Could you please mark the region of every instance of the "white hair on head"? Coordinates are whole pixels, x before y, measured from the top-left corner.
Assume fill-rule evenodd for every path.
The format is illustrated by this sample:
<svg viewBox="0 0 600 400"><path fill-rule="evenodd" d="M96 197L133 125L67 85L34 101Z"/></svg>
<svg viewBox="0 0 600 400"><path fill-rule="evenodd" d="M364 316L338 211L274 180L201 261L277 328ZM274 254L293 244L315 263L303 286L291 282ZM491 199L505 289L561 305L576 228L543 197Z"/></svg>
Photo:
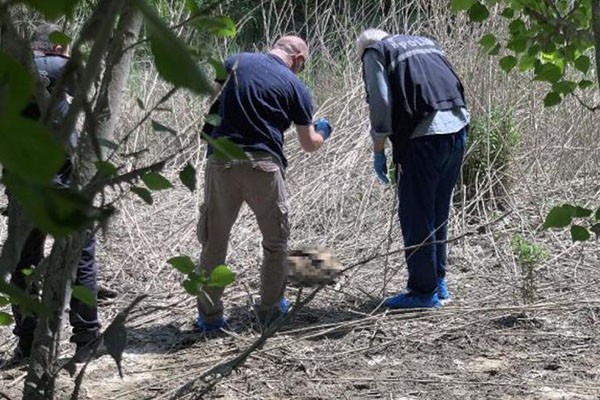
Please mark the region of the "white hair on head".
<svg viewBox="0 0 600 400"><path fill-rule="evenodd" d="M369 28L362 32L359 36L356 41L356 50L359 57L361 57L366 49L373 44L381 40L385 37L390 35L387 32L382 30L373 28Z"/></svg>

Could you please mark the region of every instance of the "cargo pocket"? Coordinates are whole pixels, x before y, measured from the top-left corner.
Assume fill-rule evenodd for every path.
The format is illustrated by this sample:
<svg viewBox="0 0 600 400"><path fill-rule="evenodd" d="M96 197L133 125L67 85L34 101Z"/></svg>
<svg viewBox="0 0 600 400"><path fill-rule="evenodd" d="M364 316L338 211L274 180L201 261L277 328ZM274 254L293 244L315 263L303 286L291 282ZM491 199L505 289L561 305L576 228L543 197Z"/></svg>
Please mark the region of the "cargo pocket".
<svg viewBox="0 0 600 400"><path fill-rule="evenodd" d="M197 237L200 243L204 243L208 241L208 226L207 209L206 204L202 204L199 209L199 217L196 231Z"/></svg>
<svg viewBox="0 0 600 400"><path fill-rule="evenodd" d="M287 205L283 204L278 204L279 212L279 216L280 234L282 239L288 239L290 234L290 227L288 215L288 209Z"/></svg>

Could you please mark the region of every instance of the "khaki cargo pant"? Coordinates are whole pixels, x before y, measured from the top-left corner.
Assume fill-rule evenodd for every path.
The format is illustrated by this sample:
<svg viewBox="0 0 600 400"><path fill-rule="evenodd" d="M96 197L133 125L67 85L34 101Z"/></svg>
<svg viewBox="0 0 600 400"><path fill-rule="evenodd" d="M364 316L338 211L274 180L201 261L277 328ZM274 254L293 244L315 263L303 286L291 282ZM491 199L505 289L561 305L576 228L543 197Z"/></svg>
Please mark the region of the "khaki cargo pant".
<svg viewBox="0 0 600 400"><path fill-rule="evenodd" d="M287 195L287 188L282 169L267 153L250 153L251 160L240 160L224 161L212 159L208 160L205 176L204 203L201 207L197 230L197 235L202 247L200 267L209 274L216 266L225 263L230 232L243 202L247 203L255 215L261 232L264 257L261 269L261 302L257 310L268 312L277 306L284 294L288 274L286 257L289 231ZM223 305L221 299L224 289L216 288L205 288L205 293L198 297L198 314L208 323L214 323L223 316Z"/></svg>

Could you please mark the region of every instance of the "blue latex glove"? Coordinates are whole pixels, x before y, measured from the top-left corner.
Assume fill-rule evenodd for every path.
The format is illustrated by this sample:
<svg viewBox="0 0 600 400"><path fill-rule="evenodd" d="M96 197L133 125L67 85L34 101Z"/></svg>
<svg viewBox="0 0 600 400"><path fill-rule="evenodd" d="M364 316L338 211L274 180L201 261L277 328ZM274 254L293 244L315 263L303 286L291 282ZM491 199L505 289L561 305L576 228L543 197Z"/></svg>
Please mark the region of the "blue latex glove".
<svg viewBox="0 0 600 400"><path fill-rule="evenodd" d="M379 179L385 184L389 184L389 179L387 175L388 171L387 166L387 160L384 151L374 152L374 169Z"/></svg>
<svg viewBox="0 0 600 400"><path fill-rule="evenodd" d="M314 124L314 128L316 132L320 134L323 138L325 140L326 140L330 137L332 132L332 128L329 122L326 118L319 118Z"/></svg>

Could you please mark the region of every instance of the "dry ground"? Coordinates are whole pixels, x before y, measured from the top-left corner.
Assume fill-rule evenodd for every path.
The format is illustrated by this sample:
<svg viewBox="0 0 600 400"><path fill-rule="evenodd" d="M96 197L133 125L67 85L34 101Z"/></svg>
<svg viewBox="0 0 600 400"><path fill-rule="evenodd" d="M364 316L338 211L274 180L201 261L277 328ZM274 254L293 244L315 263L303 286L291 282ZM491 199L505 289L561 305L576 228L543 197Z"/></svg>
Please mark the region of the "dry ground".
<svg viewBox="0 0 600 400"><path fill-rule="evenodd" d="M347 272L338 284L323 290L240 368L220 382L205 398L245 399L356 399L373 398L396 399L436 398L459 399L595 399L600 397L600 353L599 344L600 292L599 243L572 244L564 233L539 230L548 206L567 199L574 192L584 201L599 197L597 162L587 169L573 168L575 175L560 178L576 150L565 148L553 156L555 171L543 171L538 158L519 158L513 171L517 179L505 210L482 211L477 219L463 214L460 207L454 207L451 224L450 264L448 281L454 299L439 310L423 312L388 312L377 307L382 298L402 288L406 279L402 254L384 255L402 247L397 221L392 216L394 192L379 185L371 172L367 137L345 137L340 129L323 154L309 156L297 153L297 143L291 138L289 179L292 210L292 246L314 242L332 247L346 267L376 254L380 256ZM108 322L138 294L149 294L128 320L129 343L123 358L124 375L121 379L112 360L106 355L89 365L81 399L169 399L178 388L218 363L238 355L261 335L248 304L258 289L258 269L261 253L259 232L248 210L244 209L232 236L229 263L239 276L225 296L231 330L209 339L191 329L195 313L194 300L182 291L179 274L165 263L166 258L180 254L199 255L194 228L199 197L179 188L157 195L153 207L127 197L121 201L121 211L107 235L100 238L98 257L101 283L119 290L118 299L100 308L103 321ZM549 257L535 264L533 299L527 300L519 261L509 242L517 232L547 251ZM5 367L0 373L0 391L12 399L19 398L25 372L24 367ZM15 344L8 328L1 328L0 351L6 361ZM67 398L73 384L65 371L60 379L60 398ZM74 349L65 341L63 355L67 358ZM288 297L294 301L299 291L290 287ZM201 172L203 161L201 155L196 161Z"/></svg>
<svg viewBox="0 0 600 400"><path fill-rule="evenodd" d="M540 104L544 93L516 78L498 74L496 63L478 54L476 41L480 34L453 22L455 39L447 35L448 23L441 19L439 36L466 83L472 113L484 115L494 108L513 110L523 133L523 145L509 172L513 182L503 209L491 206L466 215L459 203L451 211L448 283L454 299L439 310L423 312L388 312L378 307L383 298L404 288L406 277L393 191L380 185L372 172L365 102L357 61L330 65L342 67L338 75L315 73L310 83L315 89L318 116L329 115L335 128L332 139L318 154L304 155L292 134L286 140L292 228L291 247L314 243L331 247L345 266L356 265L335 285L324 289L240 368L217 384L205 398L231 399L600 399L600 259L600 243L596 240L574 245L566 232L540 230L550 206L577 199L581 205L600 206L600 150L598 139L600 115L593 116L574 101L544 112ZM238 278L224 296L231 329L219 336L208 338L192 330L196 303L181 287L182 276L165 262L168 258L185 253L197 259L200 249L194 234L202 187L194 195L178 184L174 190L158 193L151 207L128 195L118 203L120 211L98 245L101 283L119 291L119 298L99 308L105 326L140 293L149 295L127 320L129 340L123 359L123 379L108 355L89 364L81 398L98 400L171 399L179 388L217 364L237 356L261 336L249 305L258 291L258 272L262 253L259 232L248 210L243 209L231 237L228 263ZM167 105L177 112L156 117L181 133L177 138L153 137L149 128L133 135L126 151L140 151L151 142L154 160L195 139L194 133L206 104L185 95ZM519 255L510 245L516 233L543 249L549 256L534 263L532 289L527 290ZM25 368L4 366L0 373L0 393L11 399L20 398ZM189 161L197 167L201 182L205 153L193 146L168 166L167 175L177 182L176 171ZM153 76L136 77L142 84L131 90L149 105L164 92ZM7 360L16 343L8 328L0 328L0 359ZM133 99L125 109L124 133L141 117ZM73 382L66 372L59 377L60 399L69 398ZM325 57L326 40L310 46ZM63 357L71 356L74 347L63 340ZM290 287L287 297L295 302L299 290ZM5 223L0 223L0 238L5 236Z"/></svg>

